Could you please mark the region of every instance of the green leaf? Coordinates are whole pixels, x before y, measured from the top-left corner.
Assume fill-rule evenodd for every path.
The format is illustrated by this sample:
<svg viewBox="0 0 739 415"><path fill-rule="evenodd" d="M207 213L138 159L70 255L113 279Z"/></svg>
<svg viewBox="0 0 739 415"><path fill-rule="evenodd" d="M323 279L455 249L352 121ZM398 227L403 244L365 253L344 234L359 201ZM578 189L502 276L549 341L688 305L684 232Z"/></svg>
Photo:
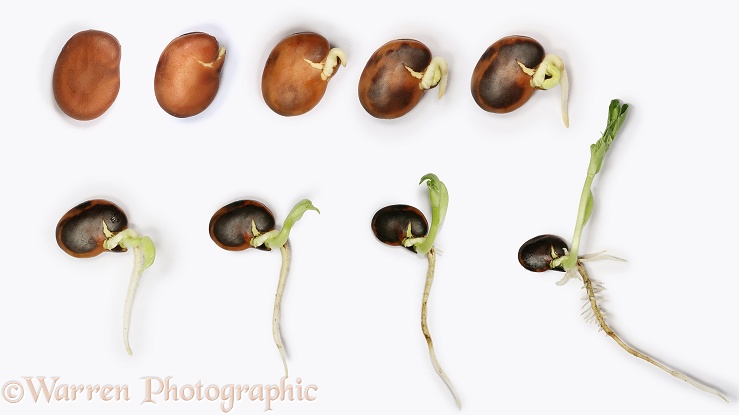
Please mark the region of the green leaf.
<svg viewBox="0 0 739 415"><path fill-rule="evenodd" d="M143 269L146 269L153 264L156 256L156 250L153 242L151 238L147 236L143 236L141 239L141 247L144 259Z"/></svg>
<svg viewBox="0 0 739 415"><path fill-rule="evenodd" d="M279 233L275 237L270 237L264 241L265 246L270 249L283 246L287 242L290 231L296 222L301 219L304 213L309 210L314 210L320 214L320 211L314 206L310 200L304 199L296 204L288 215L283 224L283 226Z"/></svg>
<svg viewBox="0 0 739 415"><path fill-rule="evenodd" d="M594 178L600 171L603 165L604 158L621 127L625 119L628 107L628 104L621 104L619 100L615 99L610 102L609 107L607 125L600 139L590 146L590 151L591 157L581 195L576 222L569 256L561 263L566 272L575 269L577 265L579 248L582 233L585 225L591 216L594 204L591 188Z"/></svg>
<svg viewBox="0 0 739 415"><path fill-rule="evenodd" d="M434 242L439 229L445 218L447 210L449 197L447 189L445 185L435 174L429 173L422 177L419 184L425 181L429 190L429 195L432 211L432 216L431 225L427 236L420 245L416 245L416 252L420 254L426 254L433 248Z"/></svg>

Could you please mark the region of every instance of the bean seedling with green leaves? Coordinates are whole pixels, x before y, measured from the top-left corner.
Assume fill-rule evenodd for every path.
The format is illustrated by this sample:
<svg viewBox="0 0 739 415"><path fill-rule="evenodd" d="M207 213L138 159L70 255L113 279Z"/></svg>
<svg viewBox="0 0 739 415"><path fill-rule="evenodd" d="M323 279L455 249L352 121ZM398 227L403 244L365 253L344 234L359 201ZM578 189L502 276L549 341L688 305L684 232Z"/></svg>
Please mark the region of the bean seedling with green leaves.
<svg viewBox="0 0 739 415"><path fill-rule="evenodd" d="M374 216L371 224L374 235L383 243L392 246L402 246L414 253L427 255L428 267L422 302L421 317L421 328L427 343L432 365L451 392L459 408L461 409L461 401L450 380L441 367L436 356L427 323L427 304L434 276L436 257L434 243L437 234L446 214L448 203L448 193L445 185L435 174L426 174L421 179L420 183L426 182L428 188L432 210L432 219L430 229L425 217L417 208L407 205L390 205L379 210Z"/></svg>
<svg viewBox="0 0 739 415"><path fill-rule="evenodd" d="M583 262L601 259L624 260L607 255L603 251L593 254L579 255L580 244L582 232L592 213L594 202L591 188L594 178L601 170L605 156L624 121L627 113L628 104L623 104L618 100L612 100L609 107L608 122L600 140L590 146L591 157L581 195L572 243L570 249L564 240L558 236L546 234L535 237L524 243L519 249L518 258L521 265L529 271L538 272L553 270L564 272L564 276L556 285L563 285L571 279L580 279L586 292L583 316L590 322L594 322L621 347L632 355L648 362L703 391L713 394L727 401L726 397L721 392L682 373L671 368L626 344L609 326L605 320L605 315L599 303L602 299L603 284L589 277Z"/></svg>
<svg viewBox="0 0 739 415"><path fill-rule="evenodd" d="M281 230L275 230L275 218L271 211L260 202L252 200L241 200L235 201L221 208L212 216L209 227L210 236L219 247L231 251L240 251L252 248L268 251L279 247L282 259L278 285L274 303L272 325L273 338L281 356L284 369L284 377L288 378L288 367L286 361L286 354L280 332L280 315L281 301L291 261L291 254L288 238L290 232L295 223L300 220L306 211L313 210L320 213L310 200L304 199L296 204L286 218Z"/></svg>
<svg viewBox="0 0 739 415"><path fill-rule="evenodd" d="M95 199L81 203L70 210L61 218L56 227L56 239L60 248L69 255L79 258L88 258L96 256L103 252L124 252L131 248L134 255L134 268L130 278L129 287L124 305L123 324L123 340L125 349L128 354L133 355L129 342L129 331L133 302L143 271L153 264L156 254L155 246L149 236L139 236L133 229L129 228L127 218L123 210L109 200Z"/></svg>

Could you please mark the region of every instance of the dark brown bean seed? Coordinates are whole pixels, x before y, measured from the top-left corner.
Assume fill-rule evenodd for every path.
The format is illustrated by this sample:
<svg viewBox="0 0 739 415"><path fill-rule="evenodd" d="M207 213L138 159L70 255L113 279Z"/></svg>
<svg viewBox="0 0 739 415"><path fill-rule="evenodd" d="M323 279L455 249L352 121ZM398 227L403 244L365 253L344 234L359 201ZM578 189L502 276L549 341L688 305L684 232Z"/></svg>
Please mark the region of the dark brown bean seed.
<svg viewBox="0 0 739 415"><path fill-rule="evenodd" d="M62 48L55 65L53 73L52 85L54 97L60 109L71 118L84 121L95 119L103 114L111 107L117 96L120 88L120 72L121 46L115 37L108 33L96 30L86 30L73 35Z"/></svg>
<svg viewBox="0 0 739 415"><path fill-rule="evenodd" d="M319 34L311 32L304 32L291 35L280 41L272 50L267 60L263 71L261 87L264 100L268 107L278 114L285 116L294 116L303 114L311 110L320 102L324 95L329 81L338 69L338 64L346 65L346 56L343 51L337 48L332 49L327 39Z"/></svg>
<svg viewBox="0 0 739 415"><path fill-rule="evenodd" d="M549 270L565 271L561 265L555 267L551 267L551 263L553 259L564 256L567 248L567 243L561 238L555 235L545 234L533 238L525 242L520 248L518 252L518 259L520 264L526 269L533 272L541 272Z"/></svg>
<svg viewBox="0 0 739 415"><path fill-rule="evenodd" d="M110 232L117 233L126 229L128 224L126 215L118 206L108 200L94 199L82 203L73 208L62 217L56 228L56 239L59 247L71 256L82 258L94 257L104 251L103 244L107 238L103 230L103 221ZM111 251L120 252L125 250L118 246Z"/></svg>
<svg viewBox="0 0 739 415"><path fill-rule="evenodd" d="M154 81L154 89L156 98L161 108L171 115L181 118L190 117L198 114L205 110L214 100L219 89L221 74L226 54L225 47L220 47L216 38L208 34L200 32L194 32L179 36L170 42L163 51L157 64Z"/></svg>
<svg viewBox="0 0 739 415"><path fill-rule="evenodd" d="M231 203L221 208L212 216L209 226L210 238L221 248L232 251L241 251L251 247L250 242L256 236L253 231L252 223L260 235L275 229L275 219L271 211L262 203L252 200L240 200ZM267 245L263 244L256 248L268 251Z"/></svg>
<svg viewBox="0 0 739 415"><path fill-rule="evenodd" d="M388 42L382 46L371 56L361 74L358 89L360 103L369 114L377 118L390 119L401 117L410 111L418 104L426 89L433 88L437 83L422 88L420 76L426 72L432 62L432 55L427 46L417 40L407 39L400 39ZM444 63L442 72L443 80L441 87L440 96L445 88L446 78L446 63Z"/></svg>
<svg viewBox="0 0 739 415"><path fill-rule="evenodd" d="M523 36L508 36L493 43L484 53L474 68L471 83L471 92L476 103L484 110L496 113L506 113L516 110L528 101L536 89L531 86L531 76L525 73L519 64L519 62L528 68L535 68L544 60L545 54L544 48L534 39Z"/></svg>
<svg viewBox="0 0 739 415"><path fill-rule="evenodd" d="M372 220L371 224L374 235L383 243L392 246L402 246L404 240L408 238L408 229L410 225L410 237L424 237L428 232L428 223L424 215L416 208L412 206L401 204L385 206L375 214ZM415 253L415 246L405 247Z"/></svg>

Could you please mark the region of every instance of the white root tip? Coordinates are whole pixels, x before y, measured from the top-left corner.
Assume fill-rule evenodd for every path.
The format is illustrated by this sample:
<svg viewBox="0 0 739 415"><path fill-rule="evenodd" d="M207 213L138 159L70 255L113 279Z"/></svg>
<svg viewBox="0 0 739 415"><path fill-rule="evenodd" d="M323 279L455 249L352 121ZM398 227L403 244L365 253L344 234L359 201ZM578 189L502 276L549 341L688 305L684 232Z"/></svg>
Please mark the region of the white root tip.
<svg viewBox="0 0 739 415"><path fill-rule="evenodd" d="M347 56L345 52L339 48L332 48L328 53L326 57L325 61L322 66L322 71L321 76L322 80L327 81L333 74L337 65L340 64L345 67L347 63Z"/></svg>
<svg viewBox="0 0 739 415"><path fill-rule="evenodd" d="M124 304L123 325L123 340L125 349L128 355L133 355L129 340L130 324L133 304L138 286L144 269L144 256L140 246L133 247L134 259L134 268L130 278L126 299Z"/></svg>
<svg viewBox="0 0 739 415"><path fill-rule="evenodd" d="M452 394L454 398L458 408L460 411L462 407L461 400L454 387L451 381L441 367L435 354L434 348L429 340L428 346L430 355L434 369L444 382Z"/></svg>
<svg viewBox="0 0 739 415"><path fill-rule="evenodd" d="M576 269L566 271L564 276L558 281L556 283L557 286L561 286L565 284L571 279L576 278L574 279L579 279L581 278Z"/></svg>
<svg viewBox="0 0 739 415"><path fill-rule="evenodd" d="M606 250L602 250L594 253L584 254L579 257L581 262L590 262L600 260L612 260L620 262L627 262L625 259L605 254Z"/></svg>
<svg viewBox="0 0 739 415"><path fill-rule="evenodd" d="M279 347L279 349L284 370L284 376L285 378L289 378L288 368L286 360L286 355L284 347Z"/></svg>
<svg viewBox="0 0 739 415"><path fill-rule="evenodd" d="M434 87L439 86L438 98L442 98L445 92L448 78L448 64L442 57L434 57L425 70L418 86L423 90L427 90Z"/></svg>
<svg viewBox="0 0 739 415"><path fill-rule="evenodd" d="M569 84L567 75L563 61L559 56L552 54L547 54L534 72L525 70L528 69L519 62L524 72L532 76L530 83L532 87L546 90L550 89L559 84L561 89L561 109L563 121L566 127L569 127L568 105L569 88Z"/></svg>
<svg viewBox="0 0 739 415"><path fill-rule="evenodd" d="M561 95L561 107L562 117L565 127L569 128L568 102L569 92L569 85L567 73L563 65L561 73L560 83Z"/></svg>
<svg viewBox="0 0 739 415"><path fill-rule="evenodd" d="M435 268L435 248L432 248L427 254L429 263L423 297L421 312L421 329L426 339L430 357L434 369L444 382L452 394L460 411L462 407L461 400L454 387L451 381L441 367L439 363L434 350L433 343L427 324L427 309L428 299L434 276Z"/></svg>

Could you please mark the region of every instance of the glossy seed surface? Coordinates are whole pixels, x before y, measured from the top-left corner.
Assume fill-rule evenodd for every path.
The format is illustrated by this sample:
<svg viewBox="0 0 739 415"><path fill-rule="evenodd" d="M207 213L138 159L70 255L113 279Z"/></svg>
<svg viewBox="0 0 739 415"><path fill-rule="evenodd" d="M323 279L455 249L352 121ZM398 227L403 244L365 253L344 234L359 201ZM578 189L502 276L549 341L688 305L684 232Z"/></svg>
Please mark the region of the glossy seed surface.
<svg viewBox="0 0 739 415"><path fill-rule="evenodd" d="M214 100L219 89L222 70L226 57L225 47L220 47L216 38L208 34L200 32L194 32L179 36L170 42L162 52L155 71L154 88L156 98L161 108L171 115L180 118L191 117L204 111Z"/></svg>
<svg viewBox="0 0 739 415"><path fill-rule="evenodd" d="M99 199L94 199L82 203L73 208L64 215L58 223L56 230L56 239L59 247L70 255L80 258L94 257L104 251L103 244L107 238L103 230L103 221L111 233L117 233L127 228L128 222L125 213L116 205L110 201ZM124 250L118 246L113 251L120 252Z"/></svg>
<svg viewBox="0 0 739 415"><path fill-rule="evenodd" d="M368 61L360 76L358 91L360 103L369 114L377 118L392 119L400 117L406 114L416 106L425 92L419 85L420 80L411 74L409 68L417 73L421 73L426 70L432 59L432 54L428 47L419 41L410 39L400 39L388 42L375 51Z"/></svg>
<svg viewBox="0 0 739 415"><path fill-rule="evenodd" d="M319 34L311 32L303 32L291 35L280 41L272 50L266 62L263 72L261 86L263 98L268 107L278 114L285 116L294 116L303 114L314 108L321 100L325 94L330 77L325 80L321 75L323 70L317 65L325 62L331 48L327 39ZM335 66L334 71L338 70L339 66Z"/></svg>
<svg viewBox="0 0 739 415"><path fill-rule="evenodd" d="M536 90L530 84L531 76L525 73L519 64L519 62L528 68L536 68L543 60L545 56L544 48L534 39L523 36L508 36L493 43L483 54L474 68L471 80L471 93L476 103L484 110L496 113L507 113L518 109L528 101Z"/></svg>
<svg viewBox="0 0 739 415"><path fill-rule="evenodd" d="M564 256L568 245L563 239L555 235L545 234L533 238L525 242L520 248L518 252L518 259L520 264L526 269L533 272L543 272L551 269L559 271L564 271L561 265L553 268L550 265L552 260L556 257L560 257Z"/></svg>
<svg viewBox="0 0 739 415"><path fill-rule="evenodd" d="M239 251L251 248L250 242L255 236L252 226L253 223L259 235L272 230L276 227L274 216L266 206L259 202L252 200L239 200L224 206L215 213L210 221L209 230L211 238L221 248L232 251ZM270 250L263 244L256 248L262 250Z"/></svg>
<svg viewBox="0 0 739 415"><path fill-rule="evenodd" d="M374 216L371 223L372 229L375 235L382 243L393 246L402 246L403 241L408 237L408 228L410 224L411 237L424 237L428 232L428 223L423 213L416 208L412 206L400 204L383 207ZM406 247L411 251L415 252L415 247Z"/></svg>
<svg viewBox="0 0 739 415"><path fill-rule="evenodd" d="M67 115L76 120L87 121L97 118L107 111L112 105L117 97L120 87L120 73L121 47L117 39L108 33L97 30L86 30L73 35L63 47L58 57L53 71L52 86L54 97L60 109Z"/></svg>

